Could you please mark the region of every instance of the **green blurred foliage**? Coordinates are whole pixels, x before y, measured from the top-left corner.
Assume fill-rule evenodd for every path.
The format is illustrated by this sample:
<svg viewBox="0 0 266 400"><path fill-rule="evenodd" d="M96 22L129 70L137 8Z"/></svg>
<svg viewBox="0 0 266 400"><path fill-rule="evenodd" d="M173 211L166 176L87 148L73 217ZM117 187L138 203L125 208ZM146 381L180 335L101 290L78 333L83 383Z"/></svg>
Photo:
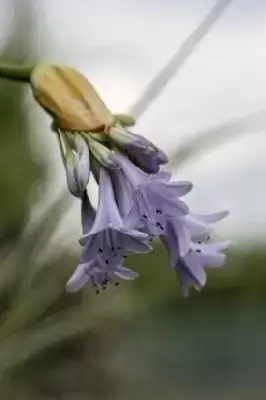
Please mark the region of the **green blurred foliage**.
<svg viewBox="0 0 266 400"><path fill-rule="evenodd" d="M27 86L7 81L1 80L0 85L1 144L0 151L0 185L1 189L0 204L0 239L1 243L11 238L15 239L21 230L25 222L29 209L29 198L33 187L37 180L43 178L43 166L34 160L31 153L29 139L30 127L25 113L24 98L25 91L30 89ZM16 1L14 3L14 11L13 30L5 45L1 52L0 60L7 62L23 64L31 61L31 47L29 39L31 33L30 4L27 0L22 4Z"/></svg>

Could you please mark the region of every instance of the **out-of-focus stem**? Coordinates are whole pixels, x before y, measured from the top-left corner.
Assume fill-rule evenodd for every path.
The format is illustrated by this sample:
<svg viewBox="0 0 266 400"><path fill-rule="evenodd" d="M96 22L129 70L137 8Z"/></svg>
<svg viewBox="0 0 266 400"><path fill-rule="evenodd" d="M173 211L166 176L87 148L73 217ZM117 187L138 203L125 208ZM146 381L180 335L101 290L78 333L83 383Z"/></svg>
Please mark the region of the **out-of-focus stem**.
<svg viewBox="0 0 266 400"><path fill-rule="evenodd" d="M30 81L31 73L33 69L33 66L22 66L6 64L1 64L0 62L0 78L2 78L10 80L29 83Z"/></svg>

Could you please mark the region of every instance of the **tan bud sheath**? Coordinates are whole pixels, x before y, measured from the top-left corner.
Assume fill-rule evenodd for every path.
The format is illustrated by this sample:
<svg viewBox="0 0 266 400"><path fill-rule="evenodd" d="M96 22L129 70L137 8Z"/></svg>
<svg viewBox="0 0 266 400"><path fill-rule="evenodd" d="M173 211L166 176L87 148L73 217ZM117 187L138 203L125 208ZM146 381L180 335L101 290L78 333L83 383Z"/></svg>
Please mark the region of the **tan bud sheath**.
<svg viewBox="0 0 266 400"><path fill-rule="evenodd" d="M58 128L69 131L86 131L95 132L104 131L106 134L116 121L113 116L99 96L94 88L82 74L76 70L69 67L40 64L35 67L31 75L31 85L34 96L37 101L53 118Z"/></svg>

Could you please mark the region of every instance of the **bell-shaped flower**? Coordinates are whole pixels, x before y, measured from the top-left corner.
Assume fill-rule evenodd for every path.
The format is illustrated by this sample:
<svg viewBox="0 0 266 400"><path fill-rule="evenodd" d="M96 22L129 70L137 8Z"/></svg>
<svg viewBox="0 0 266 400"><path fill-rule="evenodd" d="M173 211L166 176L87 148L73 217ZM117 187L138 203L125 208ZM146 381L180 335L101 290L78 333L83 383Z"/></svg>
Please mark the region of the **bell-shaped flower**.
<svg viewBox="0 0 266 400"><path fill-rule="evenodd" d="M229 215L227 211L222 211L217 213L206 215L193 214L191 213L181 217L175 216L171 219L167 220L163 234L161 238L163 243L167 242L167 248L169 252L170 265L175 265L177 259L184 256L190 250L191 240L198 241L198 244L202 242L207 235L208 237L214 228L208 224L212 222L217 222Z"/></svg>
<svg viewBox="0 0 266 400"><path fill-rule="evenodd" d="M205 243L201 244L191 241L189 250L185 255L185 256L170 260L170 266L175 269L179 280L182 295L186 297L189 295L189 289L191 286L199 290L205 286L207 280L205 269L213 267L219 267L223 265L226 256L221 252L230 246L231 242L227 241L219 243ZM172 244L169 242L168 238L164 237L163 241L169 252L170 255L172 253L170 248Z"/></svg>
<svg viewBox="0 0 266 400"><path fill-rule="evenodd" d="M69 292L75 292L81 289L86 283L91 282L98 295L100 289L106 290L107 285L111 284L118 285L117 279L119 278L127 280L133 280L138 277L138 273L127 268L121 265L115 265L107 266L97 262L97 259L87 263L79 264L73 274L68 281L66 285L66 290Z"/></svg>
<svg viewBox="0 0 266 400"><path fill-rule="evenodd" d="M189 213L188 206L178 198L183 196L189 192L192 188L192 184L186 181L174 182L169 181L170 177L168 173L161 172L155 175L148 175L137 168L125 157L121 155L115 155L120 164L124 175L131 186L132 194L132 204L130 209L124 219L124 224L128 227L135 228L152 235L161 235L165 228L165 222L174 216L183 216Z"/></svg>
<svg viewBox="0 0 266 400"><path fill-rule="evenodd" d="M129 229L124 226L123 221L120 215L114 196L111 180L107 171L102 167L100 172L99 195L98 206L94 222L89 232L80 239L80 243L84 246L81 258L80 263L86 263L94 259L99 255L106 265L110 265L119 264L122 259L128 251L144 253L149 252L151 248L148 243L148 235L133 229Z"/></svg>

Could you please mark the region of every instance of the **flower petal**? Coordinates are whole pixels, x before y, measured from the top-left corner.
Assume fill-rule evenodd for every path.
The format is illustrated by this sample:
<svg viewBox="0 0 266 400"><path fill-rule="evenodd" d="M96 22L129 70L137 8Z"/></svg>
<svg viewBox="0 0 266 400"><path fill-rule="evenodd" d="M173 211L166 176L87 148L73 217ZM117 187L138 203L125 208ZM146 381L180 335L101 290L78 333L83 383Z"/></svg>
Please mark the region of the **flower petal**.
<svg viewBox="0 0 266 400"><path fill-rule="evenodd" d="M66 290L69 292L73 292L77 291L83 287L89 280L90 278L88 274L86 274L86 270L88 267L89 263L85 263L87 264L79 264L78 266L66 284Z"/></svg>
<svg viewBox="0 0 266 400"><path fill-rule="evenodd" d="M95 218L95 214L96 214L95 210L92 206L89 199L87 192L88 191L85 191L82 200L82 209L81 211L82 219L83 235L85 235L89 233L93 225Z"/></svg>
<svg viewBox="0 0 266 400"><path fill-rule="evenodd" d="M205 223L212 223L217 222L223 219L229 215L229 212L227 211L222 211L220 212L214 213L212 214L204 215L192 213L190 214L192 218L194 218Z"/></svg>
<svg viewBox="0 0 266 400"><path fill-rule="evenodd" d="M138 278L139 274L135 271L129 269L121 265L117 265L114 270L114 274L123 279L128 280L133 280L137 278Z"/></svg>
<svg viewBox="0 0 266 400"><path fill-rule="evenodd" d="M80 191L83 192L86 188L89 182L90 172L90 164L89 151L87 143L83 137L77 134L74 139L77 150L76 159L75 173L76 181L78 185Z"/></svg>

